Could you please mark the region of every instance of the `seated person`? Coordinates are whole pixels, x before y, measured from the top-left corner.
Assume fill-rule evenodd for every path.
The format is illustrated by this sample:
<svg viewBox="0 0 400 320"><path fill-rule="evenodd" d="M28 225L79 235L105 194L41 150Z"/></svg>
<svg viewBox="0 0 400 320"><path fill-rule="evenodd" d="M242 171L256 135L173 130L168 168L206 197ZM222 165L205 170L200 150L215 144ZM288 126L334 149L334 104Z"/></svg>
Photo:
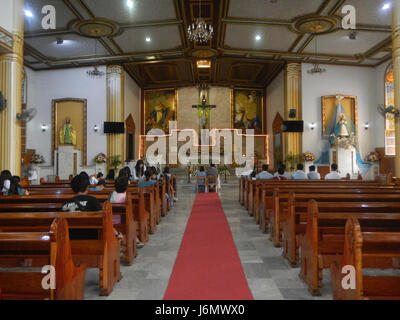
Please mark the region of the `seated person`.
<svg viewBox="0 0 400 320"><path fill-rule="evenodd" d="M95 187L90 188L89 190L92 191L101 191L105 188L106 184L105 180L100 180Z"/></svg>
<svg viewBox="0 0 400 320"><path fill-rule="evenodd" d="M284 167L280 167L278 170L277 174L278 172L278 175L276 176L274 176L273 180L289 180L285 177L284 173L285 175L285 172L283 168Z"/></svg>
<svg viewBox="0 0 400 320"><path fill-rule="evenodd" d="M199 170L200 171L196 173L196 177L203 177L207 176L206 172L205 171L204 166L200 166ZM198 186L198 191L197 188L197 182L195 188L195 190L196 194L198 192L204 193L205 191L205 186L203 185ZM205 179L198 179L200 180L196 180L200 183L205 183Z"/></svg>
<svg viewBox="0 0 400 320"><path fill-rule="evenodd" d="M218 176L218 171L216 168L214 163L211 163L210 167L207 169L207 173L206 171L207 176ZM216 179L210 179L208 180L209 186L209 191L211 192L215 192L216 187L217 183L218 182L214 180ZM210 185L211 183L211 187Z"/></svg>
<svg viewBox="0 0 400 320"><path fill-rule="evenodd" d="M79 174L73 178L70 184L72 189L75 194L75 196L65 202L62 208L63 211L75 212L84 211L99 211L103 209L99 202L95 197L88 195L89 180L88 176L83 174Z"/></svg>
<svg viewBox="0 0 400 320"><path fill-rule="evenodd" d="M65 202L62 208L62 211L76 212L85 211L101 211L102 207L98 200L94 197L88 195L89 177L84 174L79 174L73 178L70 184L75 196ZM98 231L91 229L71 229L69 233L70 233L70 239L75 240L94 239L98 239Z"/></svg>
<svg viewBox="0 0 400 320"><path fill-rule="evenodd" d="M115 180L115 171L114 169L110 169L106 178L106 180Z"/></svg>
<svg viewBox="0 0 400 320"><path fill-rule="evenodd" d="M128 187L128 183L129 181L127 175L123 174L118 177L115 181L115 191L112 192L109 197L109 201L112 203L125 203L126 201L126 194ZM113 224L120 224L121 222L121 216L117 215L113 215ZM123 242L121 243L125 243L125 239L124 238L120 232L116 232L116 236ZM136 242L137 248L141 248L145 245L137 238L136 237Z"/></svg>
<svg viewBox="0 0 400 320"><path fill-rule="evenodd" d="M300 164L297 164L297 171L293 173L292 174L292 179L297 180L307 180L308 178L306 174L303 170L304 170L304 165L302 163L298 163Z"/></svg>
<svg viewBox="0 0 400 320"><path fill-rule="evenodd" d="M280 167L283 171L284 172L283 175L286 179L292 179L292 177L290 173L286 172L286 166L285 164L281 164L278 169L278 170L274 175L274 177L277 177L279 174L279 169Z"/></svg>
<svg viewBox="0 0 400 320"><path fill-rule="evenodd" d="M255 170L253 170L249 176L249 180L256 180L256 178L257 174Z"/></svg>
<svg viewBox="0 0 400 320"><path fill-rule="evenodd" d="M338 170L338 168L337 164L333 163L331 166L331 172L325 176L325 180L340 180L341 178L341 177L337 170Z"/></svg>
<svg viewBox="0 0 400 320"><path fill-rule="evenodd" d="M138 185L138 187L149 187L154 184L156 183L156 181L151 179L152 173L149 169L147 169L144 174L144 178L139 180Z"/></svg>
<svg viewBox="0 0 400 320"><path fill-rule="evenodd" d="M309 180L320 180L321 178L319 173L315 171L316 169L317 168L313 165L309 167L309 173L307 175Z"/></svg>
<svg viewBox="0 0 400 320"><path fill-rule="evenodd" d="M4 192L5 193L10 187L10 181L12 177L12 175L10 171L8 170L3 170L0 175L0 192Z"/></svg>
<svg viewBox="0 0 400 320"><path fill-rule="evenodd" d="M166 166L163 170L163 171L160 175L160 177L164 177L169 180L171 190L173 195L173 202L176 202L178 200L176 196L176 191L173 185L171 180L172 176L170 173L170 170L168 166ZM168 194L166 194L167 200L168 198Z"/></svg>
<svg viewBox="0 0 400 320"><path fill-rule="evenodd" d="M90 185L97 185L97 184L99 181L96 176L97 175L91 175L89 181Z"/></svg>
<svg viewBox="0 0 400 320"><path fill-rule="evenodd" d="M146 166L144 164L143 159L142 161L141 159L136 162L135 169L133 172L133 180L139 180L143 178L144 178L144 174L146 170Z"/></svg>
<svg viewBox="0 0 400 320"><path fill-rule="evenodd" d="M258 179L256 180L263 180L272 179L273 177L273 175L268 172L268 166L267 164L263 164L262 166L262 170L264 170L258 174L256 178Z"/></svg>
<svg viewBox="0 0 400 320"><path fill-rule="evenodd" d="M98 182L102 180L103 180L103 175L100 171L97 175L92 175L90 178L90 185L98 185Z"/></svg>
<svg viewBox="0 0 400 320"><path fill-rule="evenodd" d="M4 192L4 195L10 196L13 195L17 195L21 196L25 195L29 195L29 193L28 191L23 189L20 185L20 178L17 176L12 176L10 180L10 185L9 189Z"/></svg>

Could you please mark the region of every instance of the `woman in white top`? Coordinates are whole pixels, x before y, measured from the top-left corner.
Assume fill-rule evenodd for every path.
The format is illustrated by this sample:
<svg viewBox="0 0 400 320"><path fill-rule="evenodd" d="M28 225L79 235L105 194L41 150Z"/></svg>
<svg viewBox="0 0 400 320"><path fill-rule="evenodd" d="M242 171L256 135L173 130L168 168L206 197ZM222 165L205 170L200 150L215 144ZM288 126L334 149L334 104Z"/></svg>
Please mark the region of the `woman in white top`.
<svg viewBox="0 0 400 320"><path fill-rule="evenodd" d="M10 171L9 170L5 170L1 172L0 177L0 191L3 192L7 192L10 188L10 182L12 175Z"/></svg>
<svg viewBox="0 0 400 320"><path fill-rule="evenodd" d="M144 164L143 160L138 160L136 163L135 167L132 173L133 179L134 180L139 180L143 178L146 170L146 166Z"/></svg>

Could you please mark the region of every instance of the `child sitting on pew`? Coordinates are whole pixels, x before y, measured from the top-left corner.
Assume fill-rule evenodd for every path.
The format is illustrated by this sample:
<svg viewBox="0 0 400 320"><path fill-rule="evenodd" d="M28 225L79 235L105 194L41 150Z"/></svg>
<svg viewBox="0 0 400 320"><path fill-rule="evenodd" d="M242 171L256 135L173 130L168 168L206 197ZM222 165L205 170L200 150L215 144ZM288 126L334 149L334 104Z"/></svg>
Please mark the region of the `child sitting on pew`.
<svg viewBox="0 0 400 320"><path fill-rule="evenodd" d="M12 175L10 171L8 170L3 170L0 175L0 192L4 192L5 193L10 187L10 182Z"/></svg>
<svg viewBox="0 0 400 320"><path fill-rule="evenodd" d="M81 173L73 178L70 184L72 189L75 194L75 196L69 200L65 202L62 208L63 211L75 212L80 211L99 211L103 209L99 202L95 197L88 195L89 178L86 173Z"/></svg>
<svg viewBox="0 0 400 320"><path fill-rule="evenodd" d="M128 188L128 186L129 180L127 175L123 173L123 174L118 177L115 181L115 191L112 192L109 197L109 201L112 203L125 203L126 201L126 192ZM113 224L120 224L121 222L121 217L119 216L113 215ZM137 238L136 237L136 242L137 248L141 248L145 245ZM121 239L124 244L125 240L122 236L118 231L117 233L118 237L121 238Z"/></svg>
<svg viewBox="0 0 400 320"><path fill-rule="evenodd" d="M156 183L156 181L151 179L152 175L152 172L148 169L147 169L144 174L144 178L139 180L138 185L138 187L149 187Z"/></svg>
<svg viewBox="0 0 400 320"><path fill-rule="evenodd" d="M74 212L97 211L101 211L102 207L98 200L94 197L88 195L89 177L86 173L83 172L73 178L70 184L75 196L67 201L63 204L62 211ZM80 229L76 230L70 230L70 239L74 240L97 239L98 235L97 230L87 229Z"/></svg>
<svg viewBox="0 0 400 320"><path fill-rule="evenodd" d="M89 189L91 191L101 191L106 187L106 183L105 180L102 180L98 181L98 182L96 186Z"/></svg>
<svg viewBox="0 0 400 320"><path fill-rule="evenodd" d="M20 177L16 176L12 176L10 180L10 185L9 189L4 192L4 195L8 196L15 195L23 196L25 195L29 195L29 193L28 191L23 189L20 185L21 179L20 181Z"/></svg>

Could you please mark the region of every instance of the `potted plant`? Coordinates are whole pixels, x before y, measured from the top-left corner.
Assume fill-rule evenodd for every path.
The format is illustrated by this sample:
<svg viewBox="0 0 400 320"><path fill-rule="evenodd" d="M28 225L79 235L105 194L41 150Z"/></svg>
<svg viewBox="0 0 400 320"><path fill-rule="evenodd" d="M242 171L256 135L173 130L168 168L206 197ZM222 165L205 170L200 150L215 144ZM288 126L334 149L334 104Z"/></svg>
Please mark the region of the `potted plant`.
<svg viewBox="0 0 400 320"><path fill-rule="evenodd" d="M117 171L118 167L122 164L121 157L120 155L114 155L116 156L111 156L108 163L111 168L115 170L113 171Z"/></svg>

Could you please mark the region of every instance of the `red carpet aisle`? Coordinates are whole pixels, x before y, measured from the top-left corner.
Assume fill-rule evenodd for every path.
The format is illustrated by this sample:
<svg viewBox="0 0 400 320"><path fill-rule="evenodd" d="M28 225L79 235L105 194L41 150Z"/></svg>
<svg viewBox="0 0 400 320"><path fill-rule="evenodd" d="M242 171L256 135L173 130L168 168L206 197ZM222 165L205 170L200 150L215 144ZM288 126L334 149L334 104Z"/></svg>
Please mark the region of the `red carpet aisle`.
<svg viewBox="0 0 400 320"><path fill-rule="evenodd" d="M252 295L248 286L238 253L218 195L215 193L197 194L193 207L174 266L164 298L166 300L249 300L253 299Z"/></svg>

